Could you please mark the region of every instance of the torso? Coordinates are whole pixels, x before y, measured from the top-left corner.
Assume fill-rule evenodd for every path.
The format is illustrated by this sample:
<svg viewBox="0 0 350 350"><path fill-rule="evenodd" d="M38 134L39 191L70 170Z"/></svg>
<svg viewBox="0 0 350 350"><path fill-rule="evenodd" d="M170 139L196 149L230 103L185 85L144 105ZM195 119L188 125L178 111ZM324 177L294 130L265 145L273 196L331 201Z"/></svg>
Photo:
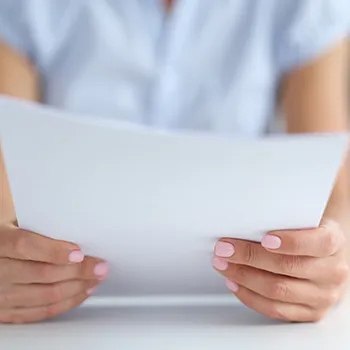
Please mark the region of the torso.
<svg viewBox="0 0 350 350"><path fill-rule="evenodd" d="M165 7L167 11L170 11L172 7L175 0L164 0L165 4Z"/></svg>
<svg viewBox="0 0 350 350"><path fill-rule="evenodd" d="M265 132L269 119L273 116L276 103L276 88L285 68L280 56L284 25L290 16L288 12L299 0L283 0L284 6L280 6L281 0L191 0L177 0L172 5L171 10L167 15L161 0L60 0L26 0L27 8L31 34L35 43L34 60L42 74L45 93L44 102L82 115L86 113L105 118L118 119L173 129L185 128L238 135L258 135Z"/></svg>

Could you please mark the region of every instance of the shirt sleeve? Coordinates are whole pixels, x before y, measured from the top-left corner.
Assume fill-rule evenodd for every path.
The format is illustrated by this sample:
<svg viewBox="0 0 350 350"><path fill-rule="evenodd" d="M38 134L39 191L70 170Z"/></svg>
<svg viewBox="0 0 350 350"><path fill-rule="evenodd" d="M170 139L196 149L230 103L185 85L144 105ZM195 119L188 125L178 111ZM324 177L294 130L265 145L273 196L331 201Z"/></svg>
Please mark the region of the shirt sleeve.
<svg viewBox="0 0 350 350"><path fill-rule="evenodd" d="M26 8L31 0L0 0L0 40L1 40L16 50L21 54L31 59L33 58L34 53L29 26L26 14Z"/></svg>
<svg viewBox="0 0 350 350"><path fill-rule="evenodd" d="M290 5L284 8L284 16L280 16L281 20L279 30L277 30L278 41L278 62L282 71L286 71L305 64L317 58L345 39L350 36L350 0L291 0Z"/></svg>

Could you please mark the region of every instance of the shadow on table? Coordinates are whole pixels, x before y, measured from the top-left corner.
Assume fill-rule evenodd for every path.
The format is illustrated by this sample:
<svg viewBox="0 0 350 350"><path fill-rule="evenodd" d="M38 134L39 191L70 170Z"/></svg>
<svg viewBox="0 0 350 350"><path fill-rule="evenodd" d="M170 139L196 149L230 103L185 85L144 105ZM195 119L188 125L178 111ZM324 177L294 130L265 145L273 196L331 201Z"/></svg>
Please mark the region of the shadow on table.
<svg viewBox="0 0 350 350"><path fill-rule="evenodd" d="M240 305L232 306L220 306L206 307L202 306L192 307L121 307L82 307L72 311L51 322L59 323L62 322L68 323L83 322L87 324L92 324L98 322L108 324L112 322L118 325L134 325L160 326L172 325L191 326L252 326L268 326L282 324L281 322L271 320L252 311Z"/></svg>

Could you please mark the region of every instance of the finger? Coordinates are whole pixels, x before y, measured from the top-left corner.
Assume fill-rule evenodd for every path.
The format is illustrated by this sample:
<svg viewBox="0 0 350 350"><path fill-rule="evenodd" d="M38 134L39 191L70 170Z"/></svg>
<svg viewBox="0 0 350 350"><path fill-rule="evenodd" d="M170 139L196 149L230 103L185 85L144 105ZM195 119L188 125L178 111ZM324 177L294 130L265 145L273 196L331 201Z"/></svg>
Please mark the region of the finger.
<svg viewBox="0 0 350 350"><path fill-rule="evenodd" d="M0 292L0 309L7 309L16 307L29 308L54 304L62 302L67 299L71 299L77 295L84 293L91 295L93 290L97 287L100 282L96 280L87 281L78 280L68 281L50 284L15 285Z"/></svg>
<svg viewBox="0 0 350 350"><path fill-rule="evenodd" d="M289 303L306 305L315 308L326 308L335 304L340 300L341 296L337 288L331 289L323 289L319 286L306 280L296 279L268 272L247 266L234 264L230 264L222 260L214 258L213 263L214 268L221 274L229 280L258 294L269 299Z"/></svg>
<svg viewBox="0 0 350 350"><path fill-rule="evenodd" d="M262 241L262 246L271 252L282 254L316 257L327 257L333 255L340 250L345 242L345 236L338 224L330 221L323 225L322 224L319 228L307 230L288 230L271 232L264 237Z"/></svg>
<svg viewBox="0 0 350 350"><path fill-rule="evenodd" d="M297 304L285 303L279 301L275 301L264 297L244 287L238 285L230 281L227 281L227 286L243 304L259 313L272 319L276 319L289 322L316 322L322 319L325 314L325 310L316 310L306 306Z"/></svg>
<svg viewBox="0 0 350 350"><path fill-rule="evenodd" d="M107 278L108 271L108 267L107 263L100 259L91 257L86 257L83 262L79 264L63 265L56 265L37 262L8 259L0 259L0 285L17 284L50 284L65 281L79 279L85 280L94 279L103 279Z"/></svg>
<svg viewBox="0 0 350 350"><path fill-rule="evenodd" d="M246 241L225 238L217 243L215 249L215 256L231 263L249 266L277 274L298 278L316 281L334 281L336 284L338 280L345 278L346 272L346 264L339 264L338 259L331 257L323 259L299 256L277 254L269 252L258 243Z"/></svg>
<svg viewBox="0 0 350 350"><path fill-rule="evenodd" d="M9 226L0 227L0 257L4 257L22 260L27 260L43 262L60 265L58 264L78 263L84 260L84 256L78 245L68 242L55 240L38 234L20 229L13 225L7 225Z"/></svg>
<svg viewBox="0 0 350 350"><path fill-rule="evenodd" d="M66 299L60 302L53 304L39 307L27 308L22 308L4 309L0 311L0 323L20 324L27 323L42 321L42 320L54 318L72 309L78 307L90 296L85 292L68 299Z"/></svg>

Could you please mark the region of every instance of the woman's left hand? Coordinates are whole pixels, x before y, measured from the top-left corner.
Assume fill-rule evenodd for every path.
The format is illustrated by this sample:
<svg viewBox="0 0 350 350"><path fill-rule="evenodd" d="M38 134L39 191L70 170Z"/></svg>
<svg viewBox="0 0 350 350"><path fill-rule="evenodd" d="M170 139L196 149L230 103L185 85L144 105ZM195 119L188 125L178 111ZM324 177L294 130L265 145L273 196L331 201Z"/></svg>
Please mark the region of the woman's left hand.
<svg viewBox="0 0 350 350"><path fill-rule="evenodd" d="M227 238L222 239L216 244L213 262L213 267L226 278L228 287L242 303L258 312L271 318L296 322L315 322L321 320L333 306L337 304L345 294L349 273L345 235L337 222L324 220L319 228L307 230L276 231L266 235L261 244L252 242Z"/></svg>

